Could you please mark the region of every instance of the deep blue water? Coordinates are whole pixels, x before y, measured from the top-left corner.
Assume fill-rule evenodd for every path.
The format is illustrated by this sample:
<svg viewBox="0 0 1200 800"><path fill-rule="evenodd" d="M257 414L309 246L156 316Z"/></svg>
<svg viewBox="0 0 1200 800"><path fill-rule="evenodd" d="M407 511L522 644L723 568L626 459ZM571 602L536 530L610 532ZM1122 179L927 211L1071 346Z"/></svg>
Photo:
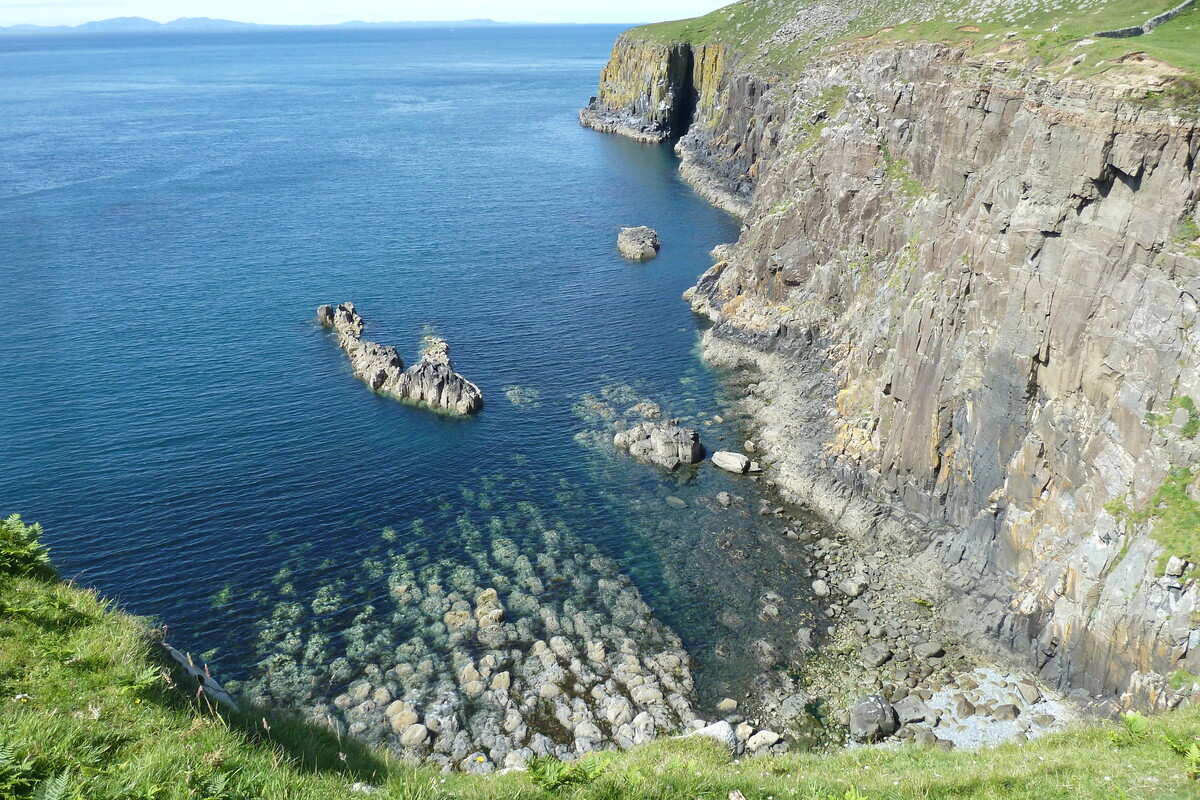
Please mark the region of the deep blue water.
<svg viewBox="0 0 1200 800"><path fill-rule="evenodd" d="M289 591L309 592L322 580L355 582L362 560L378 550L385 525L404 531L418 518L439 539L482 478L507 502L556 503L579 535L622 560L657 612L699 650L712 644L711 562L686 563L703 535L694 519L656 498L754 488L705 468L688 483L575 442L590 423L571 411L582 395L627 383L677 415L706 419L722 407L722 383L697 357L698 323L679 296L709 263L708 249L737 237L738 221L711 207L678 178L672 151L582 129L574 114L590 95L619 27L585 26L488 30L352 31L9 38L0 42L0 289L8 314L0 333L5 388L0 410L0 510L41 522L60 570L166 622L180 646L209 651L223 675L246 675L255 669L249 632L275 591L281 563L300 564ZM351 377L344 356L313 320L317 304L355 301L374 340L394 344L410 363L427 325L449 340L457 369L482 387L487 407L476 419L452 421L374 395ZM619 226L656 226L664 244L657 260L636 266L619 258L613 243ZM539 393L538 404L514 405L505 395L511 385ZM716 425L703 433L710 446L735 430Z"/></svg>

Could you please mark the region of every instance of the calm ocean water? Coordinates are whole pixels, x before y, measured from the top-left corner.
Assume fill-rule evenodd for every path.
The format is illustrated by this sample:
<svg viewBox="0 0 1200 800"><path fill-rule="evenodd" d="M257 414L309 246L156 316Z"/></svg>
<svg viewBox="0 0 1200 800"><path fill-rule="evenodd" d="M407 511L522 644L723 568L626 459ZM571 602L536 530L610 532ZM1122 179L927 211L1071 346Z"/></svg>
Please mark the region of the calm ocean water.
<svg viewBox="0 0 1200 800"><path fill-rule="evenodd" d="M728 574L729 595L712 589L722 558L697 498L724 489L753 495L749 482L704 469L684 480L584 446L575 437L598 423L572 410L589 393L653 398L672 414L705 421L723 407L722 382L698 360L698 323L679 297L709 263L708 249L737 237L738 221L709 206L678 178L671 151L585 130L576 121L620 28L585 26L467 30L297 32L15 38L0 41L0 288L10 315L0 334L6 387L0 409L0 511L42 522L60 570L167 624L178 646L209 653L223 677L247 677L255 671L254 626L279 596L307 597L327 582L344 586L348 604L369 600L361 566L386 547L380 532L388 527L453 551L454 520L485 489L487 509L527 502L553 509L579 536L621 561L659 616L674 627L702 661L735 629L714 622L732 603L744 601L750 619L758 592L780 586L780 575ZM316 305L353 299L368 322L368 338L397 345L409 364L428 325L449 340L457 369L483 388L486 410L470 421L447 420L373 395L351 377L344 356L313 320ZM619 226L656 226L665 245L657 261L633 266L613 246ZM709 448L738 431L721 424L703 429Z"/></svg>

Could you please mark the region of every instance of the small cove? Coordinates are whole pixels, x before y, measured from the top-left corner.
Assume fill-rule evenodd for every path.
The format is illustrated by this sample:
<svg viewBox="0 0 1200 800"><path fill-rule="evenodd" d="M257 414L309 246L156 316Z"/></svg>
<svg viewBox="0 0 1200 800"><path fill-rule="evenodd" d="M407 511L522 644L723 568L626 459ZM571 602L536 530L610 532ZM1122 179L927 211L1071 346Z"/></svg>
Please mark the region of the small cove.
<svg viewBox="0 0 1200 800"><path fill-rule="evenodd" d="M320 679L297 667L294 701L320 684L334 694L413 635L414 619L383 619L399 577L423 588L461 576L464 595L484 590L478 556L511 546L534 561L566 536L581 563L605 559L692 655L701 710L744 688L771 661L757 641L785 651L806 612L800 563L756 483L704 467L671 475L615 455L602 445L612 423L643 399L699 427L708 450L741 445L739 419L715 421L731 401L729 383L698 359L698 323L679 296L708 264L708 249L737 237L739 221L710 206L679 178L672 152L579 128L573 112L589 96L619 27L580 26L494 30L360 31L22 39L6 41L0 54L6 164L0 198L0 287L21 320L0 333L13 388L0 413L2 511L42 522L61 571L167 623L175 646L205 654L222 677L259 682L272 654L320 665ZM313 319L316 304L353 300L367 320L367 338L396 345L409 364L430 327L449 341L456 368L483 389L486 406L476 419L446 419L373 395L351 377L344 356ZM655 226L664 242L660 257L640 266L620 259L613 242L621 225ZM372 636L348 670L328 669L356 627ZM574 602L570 574L557 585L538 577L550 604ZM711 501L722 490L743 500L724 510Z"/></svg>

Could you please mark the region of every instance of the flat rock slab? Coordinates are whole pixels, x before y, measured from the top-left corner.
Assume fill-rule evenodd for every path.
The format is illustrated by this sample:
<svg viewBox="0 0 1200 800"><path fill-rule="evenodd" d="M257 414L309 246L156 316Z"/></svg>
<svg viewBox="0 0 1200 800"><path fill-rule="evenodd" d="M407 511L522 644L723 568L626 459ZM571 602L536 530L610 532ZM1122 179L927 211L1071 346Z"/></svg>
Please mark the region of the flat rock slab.
<svg viewBox="0 0 1200 800"><path fill-rule="evenodd" d="M876 643L864 647L861 652L861 660L865 667L873 669L880 666L889 660L892 656L892 651L884 644L880 643Z"/></svg>
<svg viewBox="0 0 1200 800"><path fill-rule="evenodd" d="M722 469L739 474L745 474L749 468L751 463L749 458L742 454L730 451L718 451L712 455L712 463L716 466Z"/></svg>

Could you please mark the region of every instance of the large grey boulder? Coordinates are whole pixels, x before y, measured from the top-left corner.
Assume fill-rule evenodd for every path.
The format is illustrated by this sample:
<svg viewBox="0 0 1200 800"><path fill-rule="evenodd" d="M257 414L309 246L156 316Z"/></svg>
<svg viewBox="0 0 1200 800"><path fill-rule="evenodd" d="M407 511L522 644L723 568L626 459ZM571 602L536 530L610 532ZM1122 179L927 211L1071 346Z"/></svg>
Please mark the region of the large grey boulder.
<svg viewBox="0 0 1200 800"><path fill-rule="evenodd" d="M338 335L338 342L350 361L352 373L375 391L436 410L457 414L472 414L482 408L482 394L477 386L454 371L449 358L449 347L443 339L428 337L421 360L407 371L403 370L403 362L394 346L363 340L364 321L351 302L336 305L320 305L317 310L318 321L324 326L333 328Z"/></svg>
<svg viewBox="0 0 1200 800"><path fill-rule="evenodd" d="M738 740L735 730L728 721L722 720L685 735L685 737L697 736L714 739L722 744L731 752L737 751Z"/></svg>
<svg viewBox="0 0 1200 800"><path fill-rule="evenodd" d="M712 463L716 466L722 469L739 474L744 474L749 468L751 463L749 458L742 454L730 451L718 451L712 455Z"/></svg>
<svg viewBox="0 0 1200 800"><path fill-rule="evenodd" d="M930 720L935 716L933 711L915 695L909 695L894 705L895 710L900 726L915 722Z"/></svg>
<svg viewBox="0 0 1200 800"><path fill-rule="evenodd" d="M672 471L680 465L697 463L704 458L705 452L696 430L679 426L677 419L664 422L644 422L617 433L614 437L614 446L620 451L626 451L634 458L656 464Z"/></svg>
<svg viewBox="0 0 1200 800"><path fill-rule="evenodd" d="M639 227L622 228L618 236L617 245L621 254L627 258L640 261L652 259L657 255L660 245L657 233L654 229L644 226Z"/></svg>
<svg viewBox="0 0 1200 800"><path fill-rule="evenodd" d="M873 742L891 735L897 730L898 724L895 709L889 701L880 695L872 694L859 699L852 708L850 716L850 733L853 738L862 742Z"/></svg>

